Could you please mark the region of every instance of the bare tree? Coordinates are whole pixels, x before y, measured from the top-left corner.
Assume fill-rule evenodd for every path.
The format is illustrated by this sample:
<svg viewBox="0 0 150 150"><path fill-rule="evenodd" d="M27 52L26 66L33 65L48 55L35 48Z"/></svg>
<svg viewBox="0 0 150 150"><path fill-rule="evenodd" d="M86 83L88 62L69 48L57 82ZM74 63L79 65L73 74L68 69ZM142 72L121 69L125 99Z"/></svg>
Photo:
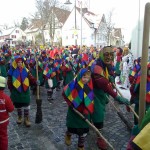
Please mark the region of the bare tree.
<svg viewBox="0 0 150 150"><path fill-rule="evenodd" d="M114 28L114 24L115 25L112 20L113 15L113 11L115 10L110 10L112 11L109 11L107 16L106 17L106 23L105 34L107 41L107 45L111 45L111 40L110 37L111 39L111 34Z"/></svg>
<svg viewBox="0 0 150 150"><path fill-rule="evenodd" d="M18 21L14 21L14 27L19 27L20 25L20 24Z"/></svg>
<svg viewBox="0 0 150 150"><path fill-rule="evenodd" d="M39 21L39 29L41 30L42 36L43 45L45 45L44 32L45 29L48 29L49 30L49 34L51 39L51 43L53 43L55 32L55 17L56 19L55 15L54 10L56 6L59 6L59 4L58 0L36 0L36 4L37 12L34 18L35 19Z"/></svg>

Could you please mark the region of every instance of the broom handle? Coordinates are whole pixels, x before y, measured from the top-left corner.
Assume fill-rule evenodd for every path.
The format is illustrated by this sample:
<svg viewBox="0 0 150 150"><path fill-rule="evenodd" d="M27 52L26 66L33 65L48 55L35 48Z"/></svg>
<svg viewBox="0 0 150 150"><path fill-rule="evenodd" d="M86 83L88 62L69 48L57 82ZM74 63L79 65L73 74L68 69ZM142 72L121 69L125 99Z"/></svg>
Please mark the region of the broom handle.
<svg viewBox="0 0 150 150"><path fill-rule="evenodd" d="M91 122L90 124L90 121L83 116L79 111L72 107L71 107L75 113L79 115L82 119L84 119L85 122L96 132L98 136L102 138L109 146L112 150L114 150L113 146L107 141L107 140L99 131Z"/></svg>
<svg viewBox="0 0 150 150"><path fill-rule="evenodd" d="M37 54L36 56L36 74L37 82L39 77L38 74L38 63ZM37 83L37 99L39 99L39 85Z"/></svg>
<svg viewBox="0 0 150 150"><path fill-rule="evenodd" d="M134 114L139 121L139 117L132 107L130 105L128 106L130 109ZM124 97L122 94L117 88L115 84L113 84L113 85L121 97Z"/></svg>

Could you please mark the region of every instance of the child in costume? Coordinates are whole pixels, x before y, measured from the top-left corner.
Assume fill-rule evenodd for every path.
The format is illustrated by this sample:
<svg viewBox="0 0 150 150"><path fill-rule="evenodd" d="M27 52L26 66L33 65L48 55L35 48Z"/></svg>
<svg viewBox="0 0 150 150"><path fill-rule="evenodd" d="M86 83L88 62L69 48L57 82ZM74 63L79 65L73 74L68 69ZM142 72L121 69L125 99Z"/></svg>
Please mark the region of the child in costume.
<svg viewBox="0 0 150 150"><path fill-rule="evenodd" d="M44 69L44 70L43 74L46 81L45 84L45 86L47 90L47 100L51 103L53 99L52 97L53 93L53 91L57 86L56 71L57 70L55 66L54 65L54 60L50 57L49 56L49 61L46 65Z"/></svg>
<svg viewBox="0 0 150 150"><path fill-rule="evenodd" d="M36 80L31 74L27 68L25 67L23 58L19 57L21 56L16 56L14 59L13 63L12 61L12 65L10 68L8 72L8 87L11 93L11 96L10 96L16 109L17 109L18 117L17 124L21 124L22 122L22 106L24 109L24 123L26 127L30 127L31 124L29 119L30 101L30 91L29 87L31 83L32 84L36 85Z"/></svg>
<svg viewBox="0 0 150 150"><path fill-rule="evenodd" d="M13 111L14 109L13 103L12 102L9 96L4 93L4 90L6 86L6 79L4 77L0 76L0 150L8 150L8 140L7 129L9 122L9 113Z"/></svg>
<svg viewBox="0 0 150 150"><path fill-rule="evenodd" d="M84 68L85 69L81 69L80 71L74 79L74 80L69 83L69 84L65 86L63 92L63 96L66 101L68 105L68 109L67 116L66 120L67 130L65 137L65 142L67 146L71 145L71 136L72 134L76 134L79 136L78 139L78 150L84 150L84 140L85 138L84 133L88 133L89 131L89 125L77 114L72 110L72 107L76 109L90 120L90 114L94 113L93 112L94 105L93 100L94 97L93 92L93 87L91 77L91 72L88 70Z"/></svg>

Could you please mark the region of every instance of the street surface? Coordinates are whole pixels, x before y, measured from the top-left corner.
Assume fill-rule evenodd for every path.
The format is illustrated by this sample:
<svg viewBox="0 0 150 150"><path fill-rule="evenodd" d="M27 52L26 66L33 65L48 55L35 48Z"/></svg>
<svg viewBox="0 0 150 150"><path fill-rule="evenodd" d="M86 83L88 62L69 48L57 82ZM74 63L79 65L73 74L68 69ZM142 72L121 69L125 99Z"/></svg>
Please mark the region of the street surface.
<svg viewBox="0 0 150 150"><path fill-rule="evenodd" d="M36 107L36 103L35 102L36 96L31 95L31 99L32 99L31 103L30 118L32 124L30 128L25 128L24 124L18 125L16 124L17 114L15 110L12 114L11 113L9 128L9 150L76 150L77 148L77 136L75 135L72 136L72 145L68 147L64 144L64 137L66 129L66 124L65 126L66 120L67 105L64 101L61 95L61 90L59 91L55 91L53 97L55 99L51 105L47 100L47 93L45 88L41 86L41 93L40 97L43 101L42 107L43 117L43 122L40 124L35 124ZM126 125L121 121L117 114L115 110L112 106L110 102L109 102L106 109L105 127L103 129L102 133L105 138L112 144L115 150L126 150L127 143L130 137L130 133L127 129ZM85 146L85 150L98 150L97 146L96 145L96 137L95 133L91 129L90 131L86 138ZM119 108L123 111L127 119L132 121L133 119L133 114L126 111L125 106L119 104ZM9 92L6 88L6 93L10 93Z"/></svg>

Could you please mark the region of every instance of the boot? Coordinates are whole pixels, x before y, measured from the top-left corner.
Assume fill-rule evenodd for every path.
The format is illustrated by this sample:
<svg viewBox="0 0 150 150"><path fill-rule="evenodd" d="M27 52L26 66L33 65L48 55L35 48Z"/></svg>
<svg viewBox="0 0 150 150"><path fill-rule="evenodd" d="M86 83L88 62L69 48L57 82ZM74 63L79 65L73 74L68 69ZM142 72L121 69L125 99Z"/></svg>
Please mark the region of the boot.
<svg viewBox="0 0 150 150"><path fill-rule="evenodd" d="M17 108L17 110L18 118L16 122L18 123L16 124L21 124L22 122L22 108Z"/></svg>
<svg viewBox="0 0 150 150"><path fill-rule="evenodd" d="M84 150L84 147L78 147L78 149L76 150Z"/></svg>
<svg viewBox="0 0 150 150"><path fill-rule="evenodd" d="M107 143L105 142L103 138L99 137L97 137L97 145L99 149L103 150L107 150L108 146L107 148Z"/></svg>
<svg viewBox="0 0 150 150"><path fill-rule="evenodd" d="M84 146L85 136L84 135L80 135L78 138L78 150L84 150Z"/></svg>
<svg viewBox="0 0 150 150"><path fill-rule="evenodd" d="M59 80L57 87L56 86L56 91L58 91L62 88L60 88L60 84L61 82Z"/></svg>
<svg viewBox="0 0 150 150"><path fill-rule="evenodd" d="M47 100L51 103L53 99L52 97L53 91L54 90L48 90L47 93Z"/></svg>
<svg viewBox="0 0 150 150"><path fill-rule="evenodd" d="M31 125L31 123L29 119L29 108L25 108L27 109L24 109L24 123L26 127L30 127Z"/></svg>
<svg viewBox="0 0 150 150"><path fill-rule="evenodd" d="M31 125L31 121L30 123L29 117L25 117L24 119L24 123L26 127L30 127Z"/></svg>
<svg viewBox="0 0 150 150"><path fill-rule="evenodd" d="M21 124L22 122L22 116L18 116L18 118L16 122L18 123L16 124Z"/></svg>
<svg viewBox="0 0 150 150"><path fill-rule="evenodd" d="M65 138L65 144L68 146L72 145L71 144L71 134L66 133Z"/></svg>

